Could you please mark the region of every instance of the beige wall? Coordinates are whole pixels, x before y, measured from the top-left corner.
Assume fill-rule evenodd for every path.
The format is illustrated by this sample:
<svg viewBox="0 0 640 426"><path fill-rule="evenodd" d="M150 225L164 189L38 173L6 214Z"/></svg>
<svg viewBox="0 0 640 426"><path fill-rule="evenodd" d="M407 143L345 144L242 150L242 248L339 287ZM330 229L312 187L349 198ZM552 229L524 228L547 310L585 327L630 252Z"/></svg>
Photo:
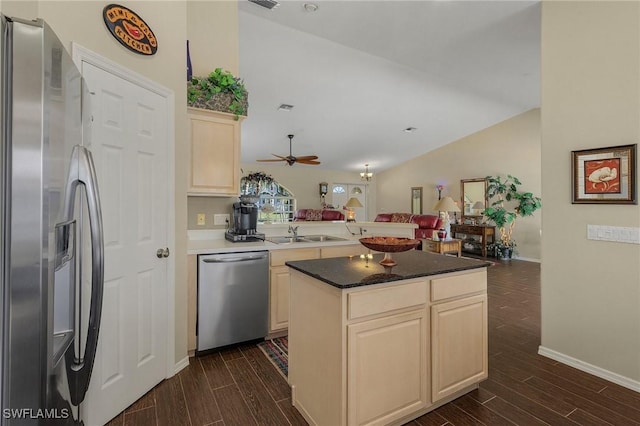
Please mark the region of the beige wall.
<svg viewBox="0 0 640 426"><path fill-rule="evenodd" d="M38 1L14 1L2 0L0 3L0 8L3 14L10 17L17 17L27 19L32 19L38 16Z"/></svg>
<svg viewBox="0 0 640 426"><path fill-rule="evenodd" d="M175 360L180 362L187 354L186 327L186 240L187 216L186 189L187 185L186 106L186 39L192 38L191 55L195 70L207 67L219 66L234 72L238 72L238 52L237 5L235 1L186 2L182 1L125 1L119 3L134 10L150 25L158 40L159 45L157 55L146 57L132 53L120 45L108 32L102 20L102 10L106 3L95 1L4 1L0 4L3 13L28 19L39 17L47 21L69 51L71 40L174 91L175 95L175 199L176 203L175 220L175 309Z"/></svg>
<svg viewBox="0 0 640 426"><path fill-rule="evenodd" d="M323 169L311 166L297 165L292 166L284 165L266 165L255 163L241 164L243 175L257 171L263 171L270 175L277 181L288 189L295 195L297 208L321 208L321 202L318 186L320 182L328 182L330 191L332 183L347 183L362 184L358 173ZM230 213L232 203L239 199L235 198L188 197L188 229L199 229L224 228L224 226L213 226L213 214ZM369 182L368 197L369 216L373 221L375 206L375 174L374 179ZM197 213L206 213L206 226L196 226ZM327 203L332 203L331 191L326 198ZM364 221L364 217L358 219Z"/></svg>
<svg viewBox="0 0 640 426"><path fill-rule="evenodd" d="M72 40L79 44L174 91L175 95L175 174L176 178L175 193L176 206L175 219L175 246L174 253L186 253L186 210L184 203L186 196L186 158L185 154L186 114L185 72L187 16L185 2L163 2L160 8L156 2L125 2L121 4L132 9L146 21L154 32L158 41L158 50L155 56L147 57L133 53L124 48L108 33L102 18L102 10L106 4L99 2L72 2L40 1L37 15L44 19L51 27L68 49ZM175 361L177 362L186 357L186 255L175 255Z"/></svg>
<svg viewBox="0 0 640 426"><path fill-rule="evenodd" d="M601 2L543 2L542 14L542 150L544 201L542 254L542 347L631 379L640 387L640 245L586 240L586 228L588 224L640 227L640 208L636 205L571 205L570 152L574 150L638 143L640 135L640 2Z"/></svg>
<svg viewBox="0 0 640 426"><path fill-rule="evenodd" d="M377 212L410 212L410 187L423 186L423 214L438 214L432 209L439 197L435 186L439 184L445 185L441 196L450 196L455 200L461 200L460 179L482 178L489 175L510 174L517 176L523 183L521 189L530 191L541 197L540 154L540 110L534 109L468 136L424 155L420 156L379 174L377 182ZM537 211L533 217L518 218L513 234L520 257L534 260L540 259L541 241L541 211Z"/></svg>
<svg viewBox="0 0 640 426"><path fill-rule="evenodd" d="M215 1L187 0L187 14L188 18L187 35L189 40L190 54L194 76L206 76L216 68L220 67L239 77L239 51L238 24L238 10L236 1Z"/></svg>

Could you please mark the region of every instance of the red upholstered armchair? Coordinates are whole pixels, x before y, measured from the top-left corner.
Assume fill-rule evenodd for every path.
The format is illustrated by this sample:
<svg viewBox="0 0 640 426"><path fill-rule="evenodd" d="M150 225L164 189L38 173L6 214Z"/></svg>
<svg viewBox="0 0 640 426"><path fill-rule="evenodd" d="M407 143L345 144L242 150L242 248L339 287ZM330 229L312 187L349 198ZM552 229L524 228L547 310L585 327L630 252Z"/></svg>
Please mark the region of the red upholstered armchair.
<svg viewBox="0 0 640 426"><path fill-rule="evenodd" d="M414 232L415 238L431 238L434 230L435 232L443 226L442 221L439 216L431 215L417 215L406 213L381 213L376 216L374 222L381 222L408 223L414 223L418 225Z"/></svg>
<svg viewBox="0 0 640 426"><path fill-rule="evenodd" d="M337 210L319 209L298 209L295 213L294 217L294 221L337 221L344 220L345 217L343 213Z"/></svg>

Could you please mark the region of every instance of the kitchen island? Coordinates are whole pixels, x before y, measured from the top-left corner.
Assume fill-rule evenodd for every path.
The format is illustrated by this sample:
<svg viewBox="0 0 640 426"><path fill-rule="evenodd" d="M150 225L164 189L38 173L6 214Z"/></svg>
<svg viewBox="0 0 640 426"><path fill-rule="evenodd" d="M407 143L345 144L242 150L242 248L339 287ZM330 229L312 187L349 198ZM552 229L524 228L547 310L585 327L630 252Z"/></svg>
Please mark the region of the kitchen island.
<svg viewBox="0 0 640 426"><path fill-rule="evenodd" d="M398 264L388 274L378 262L382 259L382 254L286 262L290 269L289 380L292 390L292 403L311 425L336 425L403 424L477 387L477 383L487 377L487 321L486 262L412 250L392 255Z"/></svg>

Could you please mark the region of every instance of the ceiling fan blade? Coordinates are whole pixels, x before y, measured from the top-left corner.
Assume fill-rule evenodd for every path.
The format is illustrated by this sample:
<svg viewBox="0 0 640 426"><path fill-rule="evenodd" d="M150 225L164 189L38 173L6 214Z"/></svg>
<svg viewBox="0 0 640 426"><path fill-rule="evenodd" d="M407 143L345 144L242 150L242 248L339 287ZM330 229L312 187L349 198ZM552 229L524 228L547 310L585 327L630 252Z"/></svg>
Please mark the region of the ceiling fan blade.
<svg viewBox="0 0 640 426"><path fill-rule="evenodd" d="M321 162L319 161L312 160L308 160L297 158L296 162L301 163L299 164L317 165L321 164Z"/></svg>
<svg viewBox="0 0 640 426"><path fill-rule="evenodd" d="M258 162L269 162L286 161L289 166L291 166L297 162L303 164L313 165L317 165L321 164L320 161L314 161L318 159L317 155L312 155L296 157L292 155L292 140L294 136L290 134L291 135L287 135L290 145L290 156L283 156L272 154L274 156L279 158L277 159L265 159L255 160Z"/></svg>
<svg viewBox="0 0 640 426"><path fill-rule="evenodd" d="M258 162L274 162L287 161L286 157L281 159L261 159L255 160Z"/></svg>

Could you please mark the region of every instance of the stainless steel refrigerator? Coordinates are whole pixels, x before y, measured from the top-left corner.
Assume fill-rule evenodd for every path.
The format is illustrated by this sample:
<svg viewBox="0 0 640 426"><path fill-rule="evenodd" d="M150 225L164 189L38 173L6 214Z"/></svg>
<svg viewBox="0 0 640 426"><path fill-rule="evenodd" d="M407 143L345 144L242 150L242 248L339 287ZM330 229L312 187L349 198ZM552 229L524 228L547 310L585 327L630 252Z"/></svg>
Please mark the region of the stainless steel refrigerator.
<svg viewBox="0 0 640 426"><path fill-rule="evenodd" d="M0 300L1 349L0 354L0 398L2 406L0 421L1 425L56 425L79 424L82 418L81 405L88 387L98 339L102 302L104 272L103 263L102 217L93 160L87 148L90 122L88 93L80 74L57 37L43 21L25 21L1 16L1 86L0 90L1 104L0 242L0 274L2 281Z"/></svg>

